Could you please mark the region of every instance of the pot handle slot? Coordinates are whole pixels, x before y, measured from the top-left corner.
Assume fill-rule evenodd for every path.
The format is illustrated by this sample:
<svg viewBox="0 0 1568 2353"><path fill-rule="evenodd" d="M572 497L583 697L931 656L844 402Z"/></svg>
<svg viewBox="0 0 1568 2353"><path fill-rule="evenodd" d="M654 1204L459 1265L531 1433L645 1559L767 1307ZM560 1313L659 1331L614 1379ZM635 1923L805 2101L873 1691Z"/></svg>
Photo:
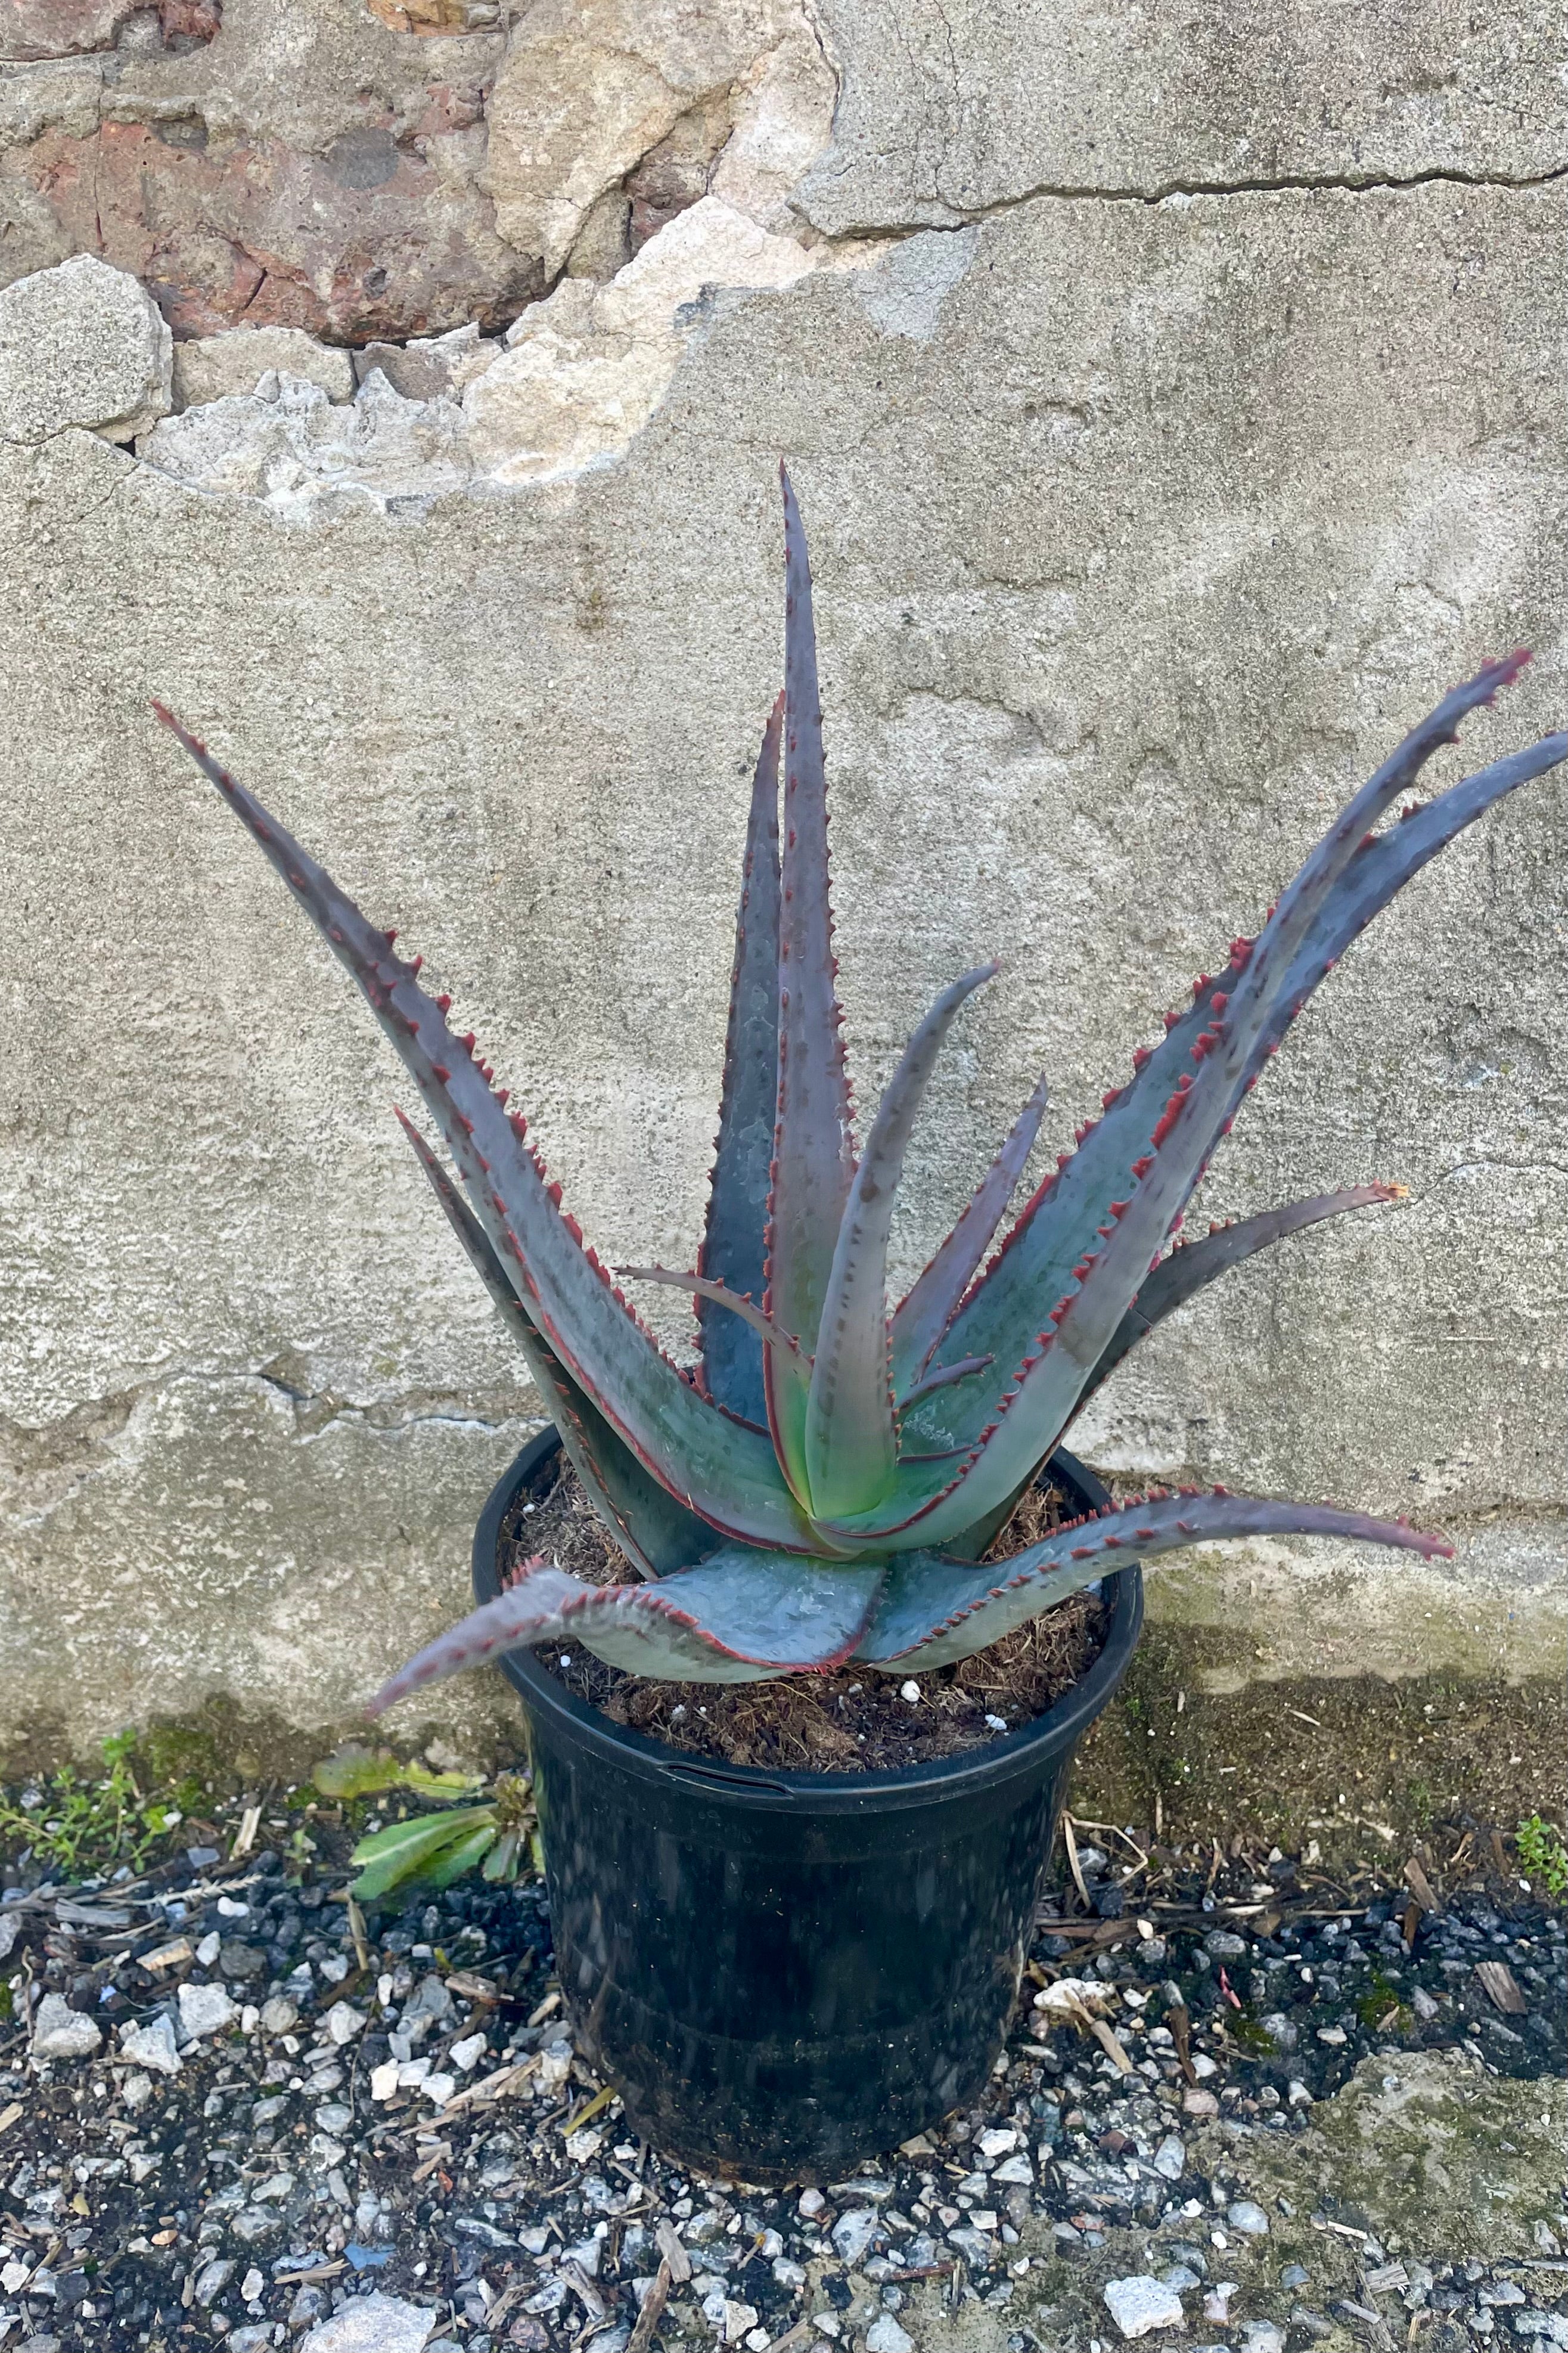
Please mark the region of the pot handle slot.
<svg viewBox="0 0 1568 2353"><path fill-rule="evenodd" d="M729 1773L721 1767L710 1767L682 1762L666 1765L663 1769L668 1780L766 1799L793 1803L795 1792L784 1784Z"/></svg>

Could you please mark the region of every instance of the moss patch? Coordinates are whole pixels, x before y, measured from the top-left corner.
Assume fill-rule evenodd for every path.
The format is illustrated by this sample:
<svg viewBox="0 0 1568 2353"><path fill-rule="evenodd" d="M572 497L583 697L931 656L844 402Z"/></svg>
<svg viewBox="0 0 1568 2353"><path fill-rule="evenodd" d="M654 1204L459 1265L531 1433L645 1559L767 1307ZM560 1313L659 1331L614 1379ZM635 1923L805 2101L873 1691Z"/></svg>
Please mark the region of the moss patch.
<svg viewBox="0 0 1568 2353"><path fill-rule="evenodd" d="M1204 1688L1205 1671L1248 1651L1246 1641L1211 1630L1163 1624L1147 1628L1116 1702L1087 1736L1079 1750L1070 1802L1077 1814L1154 1830L1169 1843L1236 1838L1299 1852L1315 1837L1327 1859L1390 1854L1442 1822L1466 1818L1509 1831L1533 1812L1553 1813L1568 1718L1563 1684L1544 1677L1521 1684L1437 1675L1391 1683L1379 1677L1297 1679L1215 1694Z"/></svg>

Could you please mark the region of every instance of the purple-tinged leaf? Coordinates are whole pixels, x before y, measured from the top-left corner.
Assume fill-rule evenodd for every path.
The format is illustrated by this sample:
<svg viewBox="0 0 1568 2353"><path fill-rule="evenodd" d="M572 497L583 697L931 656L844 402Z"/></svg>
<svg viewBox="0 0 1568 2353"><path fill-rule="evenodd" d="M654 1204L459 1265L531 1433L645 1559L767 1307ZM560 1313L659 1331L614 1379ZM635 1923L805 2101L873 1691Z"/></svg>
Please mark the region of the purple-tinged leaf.
<svg viewBox="0 0 1568 2353"><path fill-rule="evenodd" d="M959 1360L925 1375L906 1394L900 1401L900 1409L906 1408L932 1390L969 1377L984 1370L994 1361L991 1356L976 1356Z"/></svg>
<svg viewBox="0 0 1568 2353"><path fill-rule="evenodd" d="M1460 719L1513 679L1528 656L1519 654L1484 667L1475 678L1449 692L1348 803L1278 901L1252 947L1234 956L1225 987L1209 995L1210 1022L1189 1048L1189 1067L1177 1081L1151 1134L1151 1152L1130 1169L1127 1198L1106 1204L1106 1217L1039 1332L1038 1353L1022 1366L1007 1409L984 1453L995 1456L983 1480L996 1499L1056 1441L1157 1251L1179 1218L1270 1033L1270 1019L1294 962L1369 828L1376 824L1436 750L1455 740Z"/></svg>
<svg viewBox="0 0 1568 2353"><path fill-rule="evenodd" d="M1206 1236L1175 1247L1147 1277L1117 1328L1079 1398L1080 1409L1127 1352L1161 1321L1217 1277L1279 1240L1340 1214L1406 1198L1409 1189L1403 1185L1373 1183L1272 1208L1247 1219L1212 1228Z"/></svg>
<svg viewBox="0 0 1568 2353"><path fill-rule="evenodd" d="M810 1386L805 1429L806 1472L813 1515L835 1518L875 1506L891 1487L898 1460L898 1430L889 1378L885 1267L892 1215L909 1139L942 1044L964 1001L1000 969L994 962L962 976L942 993L918 1026L884 1093L845 1208L823 1311Z"/></svg>
<svg viewBox="0 0 1568 2353"><path fill-rule="evenodd" d="M726 1683L765 1680L786 1672L828 1672L850 1655L867 1626L881 1584L881 1565L849 1567L747 1548L722 1551L711 1559L652 1584L593 1586L536 1556L517 1582L426 1647L385 1683L366 1709L374 1716L423 1687L515 1648L559 1641L578 1643L626 1672L669 1680Z"/></svg>
<svg viewBox="0 0 1568 2353"><path fill-rule="evenodd" d="M1070 1524L1005 1562L977 1567L929 1553L906 1554L891 1563L872 1625L855 1652L856 1661L901 1672L928 1671L972 1655L1113 1569L1182 1548L1254 1535L1309 1535L1370 1542L1432 1556L1452 1557L1452 1547L1445 1539L1364 1514L1226 1493L1217 1489L1139 1498L1119 1508Z"/></svg>
<svg viewBox="0 0 1568 2353"><path fill-rule="evenodd" d="M615 1271L618 1276L679 1289L746 1324L767 1348L779 1348L794 1358L802 1356L799 1343L749 1298L734 1293L724 1284L701 1274L691 1274L654 1266L618 1266Z"/></svg>
<svg viewBox="0 0 1568 2353"><path fill-rule="evenodd" d="M780 468L785 525L786 617L784 780L779 971L778 1087L768 1230L768 1313L813 1354L854 1166L850 1099L836 989L829 883L826 784L810 577L804 530L788 474ZM809 1493L805 1438L808 1380L772 1349L764 1356L769 1422L780 1463L793 1493L804 1502Z"/></svg>
<svg viewBox="0 0 1568 2353"><path fill-rule="evenodd" d="M1351 944L1409 880L1470 824L1507 795L1568 759L1568 732L1557 732L1472 774L1426 805L1415 805L1384 832L1362 842L1346 871L1342 882L1304 941L1279 991L1259 1053L1254 1055L1254 1071L1283 1035L1301 1006Z"/></svg>
<svg viewBox="0 0 1568 2353"><path fill-rule="evenodd" d="M710 1525L685 1510L643 1467L530 1320L483 1229L418 1130L399 1110L396 1114L447 1218L524 1358L586 1493L621 1550L647 1576L659 1577L690 1565L715 1549L720 1539Z"/></svg>
<svg viewBox="0 0 1568 2353"><path fill-rule="evenodd" d="M417 966L392 954L392 935L375 930L321 865L161 705L154 708L234 809L362 990L445 1137L486 1233L534 1322L566 1367L661 1485L725 1535L808 1554L835 1548L816 1539L788 1493L769 1440L710 1405L658 1348L559 1206L560 1191L490 1086L488 1071L475 1060L472 1038L453 1035L440 1004L417 986Z"/></svg>
<svg viewBox="0 0 1568 2353"><path fill-rule="evenodd" d="M1455 738L1459 720L1518 674L1525 655L1492 664L1448 694L1349 803L1283 894L1256 942L1237 942L1220 987L1201 976L1194 1015L1179 1018L1128 1089L1107 1100L1107 1116L1086 1138L1071 1219L1063 1223L1066 1187L1042 1226L1039 1211L1053 1188L1045 1187L947 1334L944 1354L986 1349L1016 1368L997 1394L994 1378L921 1403L919 1428L905 1442L935 1448L966 1439L978 1450L969 1469L934 1495L932 1472L918 1464L885 1509L833 1530L836 1540L885 1541L897 1511L900 1534L921 1520L931 1541L955 1534L965 1519L979 1519L1023 1480L1060 1435L1089 1376L1205 1166L1212 1148L1300 1000L1289 1001L1290 977L1353 866L1359 844L1436 750ZM1130 1126L1146 1131L1136 1158L1122 1158ZM1059 1259L1069 1241L1080 1255L1064 1269Z"/></svg>
<svg viewBox="0 0 1568 2353"><path fill-rule="evenodd" d="M778 1089L779 840L779 754L784 718L782 692L768 721L754 775L737 923L720 1119L707 1219L697 1271L760 1303L766 1286L768 1197ZM758 1428L767 1423L763 1351L758 1336L701 1295L697 1301L704 1387L715 1402Z"/></svg>
<svg viewBox="0 0 1568 2353"><path fill-rule="evenodd" d="M1046 1080L1042 1077L985 1175L942 1244L894 1314L891 1324L891 1362L893 1388L909 1403L930 1384L909 1386L925 1367L963 1299L1027 1163L1048 1098Z"/></svg>

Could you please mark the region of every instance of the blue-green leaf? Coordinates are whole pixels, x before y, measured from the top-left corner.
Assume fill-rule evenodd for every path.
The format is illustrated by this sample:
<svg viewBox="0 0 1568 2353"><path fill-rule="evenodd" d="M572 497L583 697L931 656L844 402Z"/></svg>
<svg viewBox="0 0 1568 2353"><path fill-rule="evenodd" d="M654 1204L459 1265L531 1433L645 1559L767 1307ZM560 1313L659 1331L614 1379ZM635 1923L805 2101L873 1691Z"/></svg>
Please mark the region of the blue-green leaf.
<svg viewBox="0 0 1568 2353"><path fill-rule="evenodd" d="M784 1672L827 1670L850 1655L868 1624L882 1580L881 1563L849 1566L735 1546L654 1584L588 1586L540 1557L501 1596L477 1609L422 1651L384 1685L366 1711L374 1715L433 1683L515 1648L558 1642L577 1642L624 1671L668 1680L731 1683L764 1680Z"/></svg>
<svg viewBox="0 0 1568 2353"><path fill-rule="evenodd" d="M839 1230L854 1172L851 1108L836 987L829 881L826 782L810 577L804 530L788 474L780 468L785 522L785 744L779 972L778 1093L768 1232L768 1313L813 1355ZM764 1358L770 1426L778 1458L792 1491L803 1505L810 1493L805 1449L808 1377L773 1349Z"/></svg>
<svg viewBox="0 0 1568 2353"><path fill-rule="evenodd" d="M574 1379L524 1310L484 1231L416 1128L399 1111L397 1115L442 1208L524 1358L562 1439L563 1447L595 1510L632 1564L652 1577L665 1575L701 1558L721 1540L710 1525L686 1509L646 1470L579 1383Z"/></svg>
<svg viewBox="0 0 1568 2353"><path fill-rule="evenodd" d="M973 1655L1113 1568L1199 1545L1258 1535L1313 1535L1370 1542L1431 1556L1452 1557L1452 1547L1445 1539L1361 1513L1238 1495L1217 1490L1138 1498L1123 1506L1070 1524L1005 1562L976 1567L928 1553L910 1553L890 1563L876 1616L855 1653L856 1660L893 1672L924 1672Z"/></svg>
<svg viewBox="0 0 1568 2353"><path fill-rule="evenodd" d="M876 1505L891 1487L897 1462L897 1428L889 1378L886 1282L887 1251L897 1190L913 1124L942 1041L966 998L1000 968L994 963L968 972L946 989L921 1020L886 1089L845 1207L826 1292L810 1385L805 1427L806 1472L813 1516L832 1519Z"/></svg>
<svg viewBox="0 0 1568 2353"><path fill-rule="evenodd" d="M782 693L767 723L753 780L736 934L719 1128L705 1230L698 1272L761 1304L765 1292L768 1199L777 1103L780 875L779 871L779 757L784 703ZM756 1335L721 1313L710 1299L699 1295L697 1304L705 1384L710 1396L723 1408L761 1428L767 1422L763 1350Z"/></svg>
<svg viewBox="0 0 1568 2353"><path fill-rule="evenodd" d="M895 1392L907 1405L917 1394L920 1377L958 1309L1004 1215L1033 1148L1048 1098L1043 1075L992 1164L941 1247L894 1314L891 1324L891 1374Z"/></svg>
<svg viewBox="0 0 1568 2353"><path fill-rule="evenodd" d="M766 1437L735 1421L704 1399L640 1326L559 1206L559 1193L475 1054L473 1037L454 1035L439 1004L417 985L418 965L393 955L391 935L375 930L321 866L161 706L153 705L252 835L356 982L439 1126L491 1244L532 1320L572 1375L668 1492L721 1530L747 1540L810 1551L816 1548Z"/></svg>
<svg viewBox="0 0 1568 2353"><path fill-rule="evenodd" d="M1080 1408L1131 1347L1163 1320L1217 1277L1276 1241L1337 1215L1404 1198L1408 1189L1401 1185L1375 1183L1284 1205L1211 1229L1207 1235L1173 1249L1148 1275L1110 1341L1079 1399Z"/></svg>

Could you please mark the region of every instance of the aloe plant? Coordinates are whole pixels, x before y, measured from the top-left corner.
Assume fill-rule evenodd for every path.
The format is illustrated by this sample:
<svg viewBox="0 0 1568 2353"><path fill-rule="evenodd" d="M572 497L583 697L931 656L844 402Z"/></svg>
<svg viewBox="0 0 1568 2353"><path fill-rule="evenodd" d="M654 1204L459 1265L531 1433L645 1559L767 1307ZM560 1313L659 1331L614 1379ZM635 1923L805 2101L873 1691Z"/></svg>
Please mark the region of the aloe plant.
<svg viewBox="0 0 1568 2353"><path fill-rule="evenodd" d="M1427 860L1500 797L1568 756L1568 734L1555 733L1479 771L1375 830L1431 757L1529 659L1515 652L1447 693L1348 803L1252 938L1235 939L1217 975L1205 975L1034 1193L985 1262L1040 1127L1043 1082L924 1273L890 1314L885 1293L889 1227L906 1147L935 1059L964 1004L998 966L968 971L941 994L905 1050L858 1154L836 984L825 778L810 579L801 518L785 473L785 686L766 725L752 791L711 1197L696 1271L619 1268L621 1279L680 1285L696 1302L696 1357L683 1366L660 1348L581 1232L493 1072L405 960L283 828L162 706L154 706L247 828L367 997L450 1152L458 1185L413 1124L404 1125L448 1219L517 1341L573 1462L629 1567L626 1581L595 1588L536 1556L506 1592L420 1651L375 1694L370 1713L499 1651L569 1637L617 1667L652 1677L725 1683L825 1672L850 1660L906 1677L972 1654L1124 1561L1247 1535L1324 1534L1447 1556L1442 1537L1355 1512L1194 1489L1154 1493L1059 1529L994 1567L981 1557L1104 1373L1174 1306L1282 1233L1396 1196L1399 1187L1370 1184L1265 1213L1163 1255L1213 1154L1301 1005L1356 935Z"/></svg>

